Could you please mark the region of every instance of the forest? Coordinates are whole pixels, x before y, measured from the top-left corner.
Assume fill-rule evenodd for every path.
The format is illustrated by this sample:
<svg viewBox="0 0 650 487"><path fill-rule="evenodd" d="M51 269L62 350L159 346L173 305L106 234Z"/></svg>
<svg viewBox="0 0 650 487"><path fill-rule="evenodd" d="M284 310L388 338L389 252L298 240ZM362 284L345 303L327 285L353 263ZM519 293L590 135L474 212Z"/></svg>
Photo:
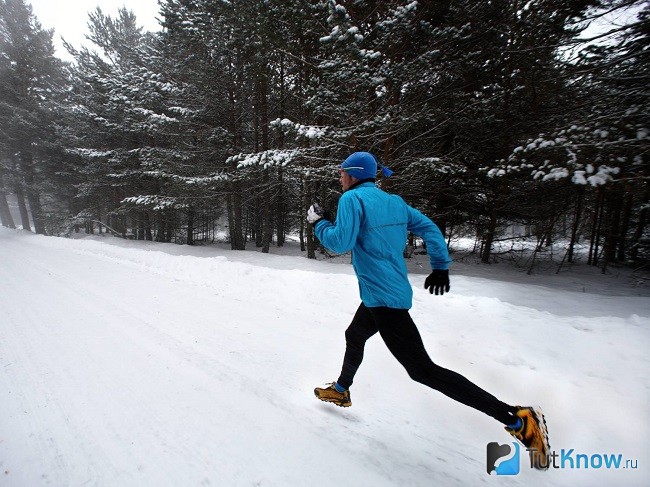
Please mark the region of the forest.
<svg viewBox="0 0 650 487"><path fill-rule="evenodd" d="M382 0L159 0L160 32L145 32L127 8L112 16L97 9L88 18L88 37L94 47L65 46L75 60L67 63L54 55L53 32L42 27L27 0L0 0L0 214L2 226L28 228L39 234L64 236L76 232L110 232L121 237L193 245L212 242L223 234L234 251L254 246L267 253L293 235L310 258L315 258L318 244L304 215L314 200L334 214L341 192L337 167L351 151L370 151L395 174L389 179L378 178L379 187L399 195L436 221L449 242L462 236L474 239L476 257L487 264L495 260L497 243L527 241L540 254L554 242L563 242L562 262L573 263L580 245L586 263L605 269L613 263L645 268L650 260L648 165L650 4L641 0ZM588 26L611 16L624 19L588 36ZM15 222L8 202L18 205L20 220Z"/></svg>

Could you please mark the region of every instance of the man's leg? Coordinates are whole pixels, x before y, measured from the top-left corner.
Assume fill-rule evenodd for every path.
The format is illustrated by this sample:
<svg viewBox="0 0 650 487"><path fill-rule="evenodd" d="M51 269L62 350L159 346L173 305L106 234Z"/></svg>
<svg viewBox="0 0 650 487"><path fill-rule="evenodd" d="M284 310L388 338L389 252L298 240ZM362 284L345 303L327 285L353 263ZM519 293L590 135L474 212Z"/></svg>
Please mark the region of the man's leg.
<svg viewBox="0 0 650 487"><path fill-rule="evenodd" d="M461 375L437 365L431 360L426 351L419 332L407 310L387 308L368 308L383 339L390 351L405 368L412 379L438 391L461 403L485 413L506 425L511 425L514 420L513 413L515 408L502 402Z"/></svg>
<svg viewBox="0 0 650 487"><path fill-rule="evenodd" d="M349 389L353 382L354 377L363 359L365 343L372 336L377 333L378 329L368 308L362 303L359 307L350 325L345 333L346 341L346 347L341 374L337 382L339 386L345 389Z"/></svg>

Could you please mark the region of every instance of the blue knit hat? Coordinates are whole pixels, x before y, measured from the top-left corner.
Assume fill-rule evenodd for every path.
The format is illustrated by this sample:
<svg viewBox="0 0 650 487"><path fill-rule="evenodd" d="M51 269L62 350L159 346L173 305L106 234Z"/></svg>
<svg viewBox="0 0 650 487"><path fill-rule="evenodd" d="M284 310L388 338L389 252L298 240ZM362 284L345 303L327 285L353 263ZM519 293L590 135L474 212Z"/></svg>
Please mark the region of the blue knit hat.
<svg viewBox="0 0 650 487"><path fill-rule="evenodd" d="M341 168L347 172L350 176L360 180L372 178L375 178L377 172L378 164L381 169L382 173L385 177L390 177L392 171L378 163L374 155L368 152L355 152L345 159L345 161L341 164Z"/></svg>

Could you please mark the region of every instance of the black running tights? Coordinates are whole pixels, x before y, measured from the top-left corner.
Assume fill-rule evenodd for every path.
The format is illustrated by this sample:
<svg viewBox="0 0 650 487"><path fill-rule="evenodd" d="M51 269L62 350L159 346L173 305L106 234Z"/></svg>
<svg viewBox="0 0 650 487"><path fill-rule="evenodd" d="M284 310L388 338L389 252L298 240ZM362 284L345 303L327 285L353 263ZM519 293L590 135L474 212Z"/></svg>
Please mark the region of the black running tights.
<svg viewBox="0 0 650 487"><path fill-rule="evenodd" d="M459 402L482 412L496 419L506 425L512 424L514 408L502 402L461 375L437 365L428 356L419 332L410 315L408 310L383 307L367 307L361 304L345 334L346 340L346 350L341 374L337 382L341 386L347 389L352 385L354 377L363 359L365 342L378 332L390 351L402 365L412 379L442 393Z"/></svg>

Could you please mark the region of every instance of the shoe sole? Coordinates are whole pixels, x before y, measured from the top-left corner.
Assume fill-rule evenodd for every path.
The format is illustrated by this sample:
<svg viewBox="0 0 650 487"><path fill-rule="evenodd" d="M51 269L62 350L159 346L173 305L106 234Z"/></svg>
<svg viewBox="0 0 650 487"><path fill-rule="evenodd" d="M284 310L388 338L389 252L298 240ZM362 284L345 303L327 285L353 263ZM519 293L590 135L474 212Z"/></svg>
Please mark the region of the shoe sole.
<svg viewBox="0 0 650 487"><path fill-rule="evenodd" d="M334 399L330 399L319 396L315 391L315 397L324 402L327 402L343 408L350 407L352 403L351 402L345 402L343 403Z"/></svg>
<svg viewBox="0 0 650 487"><path fill-rule="evenodd" d="M549 466L549 460L548 455L550 451L550 444L545 416L544 416L540 407L533 407L531 409L534 417L543 437L544 442L547 455L546 462L546 466L538 466L534 463L536 469L541 470L548 470ZM531 456L532 458L532 451Z"/></svg>

